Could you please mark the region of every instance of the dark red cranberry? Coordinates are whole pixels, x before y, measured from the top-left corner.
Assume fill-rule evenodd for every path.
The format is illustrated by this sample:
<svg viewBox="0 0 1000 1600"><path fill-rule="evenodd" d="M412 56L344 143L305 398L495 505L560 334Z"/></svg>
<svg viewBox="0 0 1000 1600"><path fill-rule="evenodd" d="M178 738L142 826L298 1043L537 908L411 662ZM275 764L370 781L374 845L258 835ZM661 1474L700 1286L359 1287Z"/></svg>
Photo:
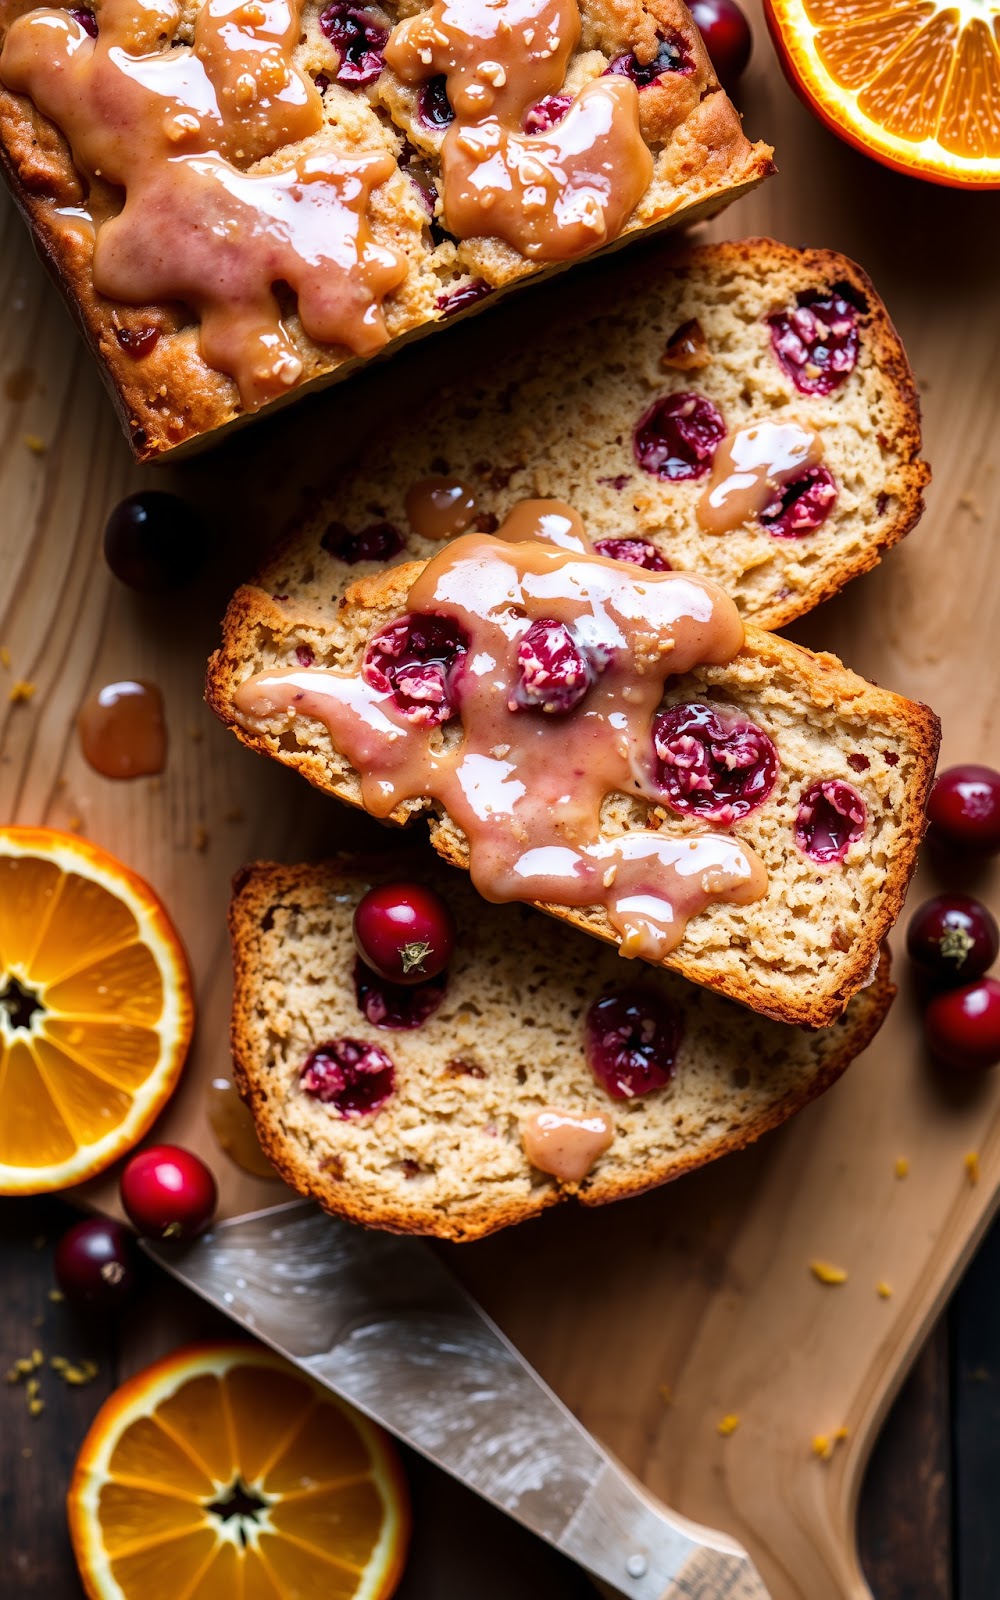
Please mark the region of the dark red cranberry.
<svg viewBox="0 0 1000 1600"><path fill-rule="evenodd" d="M856 308L835 289L800 291L795 309L776 312L767 317L773 348L779 362L800 392L809 395L827 395L837 388L854 369L860 352Z"/></svg>
<svg viewBox="0 0 1000 1600"><path fill-rule="evenodd" d="M722 86L731 93L748 65L752 48L752 33L747 19L736 0L691 0L689 10L700 31L713 66Z"/></svg>
<svg viewBox="0 0 1000 1600"><path fill-rule="evenodd" d="M340 83L353 87L367 86L378 79L384 64L383 53L390 31L377 20L371 12L357 8L340 0L336 0L321 12L319 22L321 31L338 53L339 63L335 76Z"/></svg>
<svg viewBox="0 0 1000 1600"><path fill-rule="evenodd" d="M324 72L318 72L314 78L314 83L318 92L322 95L330 85L332 79Z"/></svg>
<svg viewBox="0 0 1000 1600"><path fill-rule="evenodd" d="M322 548L335 557L349 564L355 564L361 561L386 561L397 555L403 547L404 541L398 529L386 520L369 525L358 532L353 532L340 522L330 522L320 541Z"/></svg>
<svg viewBox="0 0 1000 1600"><path fill-rule="evenodd" d="M99 1311L112 1310L125 1303L135 1290L138 1270L133 1237L122 1224L102 1217L95 1217L76 1223L62 1236L55 1250L54 1267L57 1283L68 1300L85 1308Z"/></svg>
<svg viewBox="0 0 1000 1600"><path fill-rule="evenodd" d="M161 491L145 491L128 496L112 510L105 527L103 545L107 565L119 580L137 591L150 593L182 587L196 577L210 553L209 535L200 514L188 503L175 495Z"/></svg>
<svg viewBox="0 0 1000 1600"><path fill-rule="evenodd" d="M321 1044L309 1056L300 1073L300 1086L305 1093L330 1106L343 1118L372 1114L381 1108L392 1095L395 1087L395 1069L389 1056L378 1046L354 1038L341 1038Z"/></svg>
<svg viewBox="0 0 1000 1600"><path fill-rule="evenodd" d="M91 9L84 7L70 7L68 13L92 39L98 38L98 22L95 14Z"/></svg>
<svg viewBox="0 0 1000 1600"><path fill-rule="evenodd" d="M447 96L447 82L444 75L432 77L422 84L418 97L418 116L426 126L434 128L445 128L454 120L454 111Z"/></svg>
<svg viewBox="0 0 1000 1600"><path fill-rule="evenodd" d="M648 541L638 538L621 537L598 540L594 545L595 553L608 559L612 559L651 571L664 572L672 570L670 565L655 547Z"/></svg>
<svg viewBox="0 0 1000 1600"><path fill-rule="evenodd" d="M668 73L691 73L695 66L685 41L679 33L672 32L666 36L658 36L657 53L650 62L641 63L634 54L623 54L613 59L605 70L605 75L622 75L630 79L640 90L651 85Z"/></svg>
<svg viewBox="0 0 1000 1600"><path fill-rule="evenodd" d="M814 465L780 488L759 514L759 522L772 537L788 539L800 538L818 528L832 511L837 499L837 489L834 479L825 466Z"/></svg>
<svg viewBox="0 0 1000 1600"><path fill-rule="evenodd" d="M467 640L459 625L449 618L432 614L410 614L386 625L370 641L363 661L362 676L369 685L392 696L397 710L414 722L427 726L435 726L450 720L457 712L454 693L467 650Z"/></svg>
<svg viewBox="0 0 1000 1600"><path fill-rule="evenodd" d="M760 728L743 718L724 716L705 704L694 702L673 706L657 714L653 724L653 744L657 759L655 779L674 810L729 825L765 802L775 784L780 764L774 743Z"/></svg>
<svg viewBox="0 0 1000 1600"><path fill-rule="evenodd" d="M595 1078L610 1096L617 1099L631 1098L665 1086L673 1079L682 1035L681 1019L658 998L638 990L626 990L599 998L589 1009L585 1025L585 1052L587 1063Z"/></svg>
<svg viewBox="0 0 1000 1600"><path fill-rule="evenodd" d="M597 477L597 483L610 486L619 492L631 481L631 474L620 474L613 476Z"/></svg>
<svg viewBox="0 0 1000 1600"><path fill-rule="evenodd" d="M130 1158L121 1175L120 1194L125 1211L140 1234L153 1238L178 1241L190 1239L203 1231L213 1216L217 1202L217 1187L211 1171L198 1156L178 1146L160 1145L142 1150Z"/></svg>
<svg viewBox="0 0 1000 1600"><path fill-rule="evenodd" d="M481 300L492 292L491 287L485 280L475 278L452 291L440 294L436 300L436 308L442 311L445 318L452 316Z"/></svg>
<svg viewBox="0 0 1000 1600"><path fill-rule="evenodd" d="M134 360L141 360L152 352L161 337L161 329L155 325L135 327L124 326L113 313L112 322L117 342L122 350Z"/></svg>
<svg viewBox="0 0 1000 1600"><path fill-rule="evenodd" d="M569 95L552 95L544 98L526 111L523 123L524 131L528 134L537 134L546 132L561 122L573 103L573 97Z"/></svg>
<svg viewBox="0 0 1000 1600"><path fill-rule="evenodd" d="M724 420L714 405L701 395L682 391L657 400L644 414L634 430L633 446L636 462L646 471L663 479L688 480L700 478L709 472L718 446L726 432Z"/></svg>
<svg viewBox="0 0 1000 1600"><path fill-rule="evenodd" d="M946 769L937 779L932 790L927 810L934 837L971 852L991 855L1000 851L1000 772L983 765L965 764Z"/></svg>
<svg viewBox="0 0 1000 1600"><path fill-rule="evenodd" d="M446 991L447 981L445 974L419 982L393 983L376 973L359 956L355 961L353 975L357 1004L369 1024L377 1028L400 1031L419 1028L436 1012Z"/></svg>
<svg viewBox="0 0 1000 1600"><path fill-rule="evenodd" d="M518 644L517 655L518 676L513 686L509 709L538 709L550 714L566 714L577 706L595 681L597 673L592 659L564 623L550 619L539 619L532 623Z"/></svg>
<svg viewBox="0 0 1000 1600"><path fill-rule="evenodd" d="M912 960L934 978L951 983L965 983L982 975L995 961L1000 950L1000 929L990 910L974 897L960 893L941 894L924 902L912 916L907 929L907 951Z"/></svg>
<svg viewBox="0 0 1000 1600"><path fill-rule="evenodd" d="M295 655L297 663L300 667L307 668L312 667L314 660L314 653L311 647L307 645L298 645L295 650Z"/></svg>
<svg viewBox="0 0 1000 1600"><path fill-rule="evenodd" d="M866 822L866 806L860 794L849 784L841 780L828 779L814 782L801 798L795 824L795 838L798 848L817 862L826 863L842 860L852 844L863 838Z"/></svg>
<svg viewBox="0 0 1000 1600"><path fill-rule="evenodd" d="M416 985L443 972L452 958L455 936L454 920L448 905L435 890L410 880L373 886L359 901L353 920L353 938L359 956L372 970L391 983Z"/></svg>
<svg viewBox="0 0 1000 1600"><path fill-rule="evenodd" d="M945 1064L960 1069L985 1069L1000 1063L1000 982L991 978L981 978L976 982L938 994L929 1003L924 1020L926 1036L933 1055Z"/></svg>

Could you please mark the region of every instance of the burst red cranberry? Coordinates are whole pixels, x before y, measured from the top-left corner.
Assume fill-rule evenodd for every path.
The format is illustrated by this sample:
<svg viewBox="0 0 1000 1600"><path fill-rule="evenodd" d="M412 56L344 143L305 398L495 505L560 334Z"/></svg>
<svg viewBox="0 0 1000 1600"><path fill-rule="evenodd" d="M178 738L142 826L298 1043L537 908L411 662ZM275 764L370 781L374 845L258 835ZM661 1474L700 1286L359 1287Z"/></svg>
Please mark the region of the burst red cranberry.
<svg viewBox="0 0 1000 1600"><path fill-rule="evenodd" d="M666 74L679 72L692 73L694 64L686 43L680 34L673 32L666 36L658 36L657 51L652 60L646 63L640 62L634 54L623 54L613 59L605 70L605 75L625 75L641 90L656 82Z"/></svg>
<svg viewBox="0 0 1000 1600"><path fill-rule="evenodd" d="M651 571L664 572L672 570L670 565L655 547L648 541L637 538L622 537L599 540L594 543L595 553L608 559L612 559Z"/></svg>
<svg viewBox="0 0 1000 1600"><path fill-rule="evenodd" d="M787 539L800 538L818 528L828 517L837 500L837 488L833 478L825 466L814 465L781 488L759 514L759 522L772 537Z"/></svg>
<svg viewBox="0 0 1000 1600"><path fill-rule="evenodd" d="M404 543L402 536L394 525L386 521L371 524L358 532L353 532L340 522L330 522L321 539L321 546L330 554L348 564L355 564L362 561L387 561L400 552Z"/></svg>
<svg viewBox="0 0 1000 1600"><path fill-rule="evenodd" d="M490 285L481 279L475 278L452 291L440 294L436 300L436 307L443 312L445 319L452 316L481 300L492 292Z"/></svg>
<svg viewBox="0 0 1000 1600"><path fill-rule="evenodd" d="M309 1056L300 1073L300 1086L304 1092L331 1107L342 1118L369 1115L379 1110L393 1094L395 1086L395 1069L389 1056L379 1047L358 1039L341 1038L322 1044Z"/></svg>
<svg viewBox="0 0 1000 1600"><path fill-rule="evenodd" d="M959 1069L985 1069L1000 1063L1000 982L991 978L981 978L976 982L936 995L929 1004L924 1019L927 1041L934 1056L946 1064Z"/></svg>
<svg viewBox="0 0 1000 1600"><path fill-rule="evenodd" d="M552 95L546 97L530 108L525 115L523 124L524 130L527 134L545 133L562 121L574 101L571 95Z"/></svg>
<svg viewBox="0 0 1000 1600"><path fill-rule="evenodd" d="M735 0L692 0L689 9L700 31L713 66L722 86L731 93L747 66L752 51L752 34L747 18Z"/></svg>
<svg viewBox="0 0 1000 1600"><path fill-rule="evenodd" d="M467 639L458 624L446 617L430 614L411 614L386 625L370 642L364 658L362 674L367 683L381 692L391 694L397 710L412 721L430 727L449 721L457 712L455 693L467 649Z"/></svg>
<svg viewBox="0 0 1000 1600"><path fill-rule="evenodd" d="M422 84L418 96L418 116L425 125L432 128L445 128L454 120L454 111L447 96L447 80L442 74L431 78Z"/></svg>
<svg viewBox="0 0 1000 1600"><path fill-rule="evenodd" d="M725 716L701 703L685 703L657 713L653 726L653 744L657 759L655 777L674 810L729 825L765 802L775 784L780 764L774 743L759 727L741 718Z"/></svg>
<svg viewBox="0 0 1000 1600"><path fill-rule="evenodd" d="M217 1187L211 1171L198 1156L178 1146L160 1145L140 1151L129 1160L121 1174L120 1193L124 1209L140 1234L148 1237L176 1241L191 1239L204 1230L214 1214L217 1202Z"/></svg>
<svg viewBox="0 0 1000 1600"><path fill-rule="evenodd" d="M633 446L636 461L644 470L661 478L675 481L697 479L709 472L717 449L726 431L722 416L712 403L696 393L681 392L658 399L643 415L634 431Z"/></svg>
<svg viewBox="0 0 1000 1600"><path fill-rule="evenodd" d="M539 619L532 623L519 642L517 653L518 676L513 687L508 709L538 709L549 714L566 714L579 704L597 677L592 659L565 624L551 619Z"/></svg>
<svg viewBox="0 0 1000 1600"><path fill-rule="evenodd" d="M588 1065L597 1081L611 1097L618 1099L631 1098L665 1086L673 1079L682 1033L680 1018L657 998L638 990L627 990L600 998L589 1009L585 1024L585 1054Z"/></svg>
<svg viewBox="0 0 1000 1600"><path fill-rule="evenodd" d="M134 1291L137 1280L136 1252L132 1236L124 1226L112 1220L94 1217L77 1223L62 1236L55 1250L54 1269L58 1285L68 1300L84 1308L97 1311L114 1310L126 1302Z"/></svg>
<svg viewBox="0 0 1000 1600"><path fill-rule="evenodd" d="M975 898L964 894L955 893L936 896L921 905L910 920L907 932L907 950L911 959L931 976L949 983L965 983L982 975L995 961L1000 950L1000 928L988 908Z"/></svg>
<svg viewBox="0 0 1000 1600"><path fill-rule="evenodd" d="M320 30L337 51L339 63L335 76L340 83L353 87L364 87L376 81L384 66L383 52L390 32L370 12L336 0L321 12L319 22Z"/></svg>
<svg viewBox="0 0 1000 1600"><path fill-rule="evenodd" d="M191 581L204 565L211 548L206 527L195 508L175 495L161 491L146 491L128 496L112 510L105 527L103 545L107 565L119 580L135 590L148 593L176 589Z"/></svg>
<svg viewBox="0 0 1000 1600"><path fill-rule="evenodd" d="M971 852L991 855L1000 851L1000 772L983 765L966 764L952 767L940 774L932 790L927 810L934 837Z"/></svg>
<svg viewBox="0 0 1000 1600"><path fill-rule="evenodd" d="M773 348L779 362L800 392L809 395L827 395L837 388L854 369L859 351L856 307L834 288L826 291L803 291L798 295L796 307L771 314L768 318Z"/></svg>
<svg viewBox="0 0 1000 1600"><path fill-rule="evenodd" d="M353 974L356 999L359 1009L371 1026L388 1030L401 1031L419 1028L437 1011L448 984L444 974L418 982L393 983L376 973L359 957L355 961Z"/></svg>
<svg viewBox="0 0 1000 1600"><path fill-rule="evenodd" d="M373 971L391 983L416 985L443 972L452 958L455 938L455 925L450 909L441 896L425 885L408 880L374 886L359 901L353 920L354 943L360 957Z"/></svg>
<svg viewBox="0 0 1000 1600"><path fill-rule="evenodd" d="M74 19L87 35L93 39L98 38L98 22L95 14L91 9L83 7L71 7L68 14Z"/></svg>
<svg viewBox="0 0 1000 1600"><path fill-rule="evenodd" d="M825 864L844 859L851 845L863 837L866 823L866 808L862 797L852 786L841 780L819 780L809 787L800 801L795 826L795 838L798 848L817 862Z"/></svg>
<svg viewBox="0 0 1000 1600"><path fill-rule="evenodd" d="M161 336L161 329L155 325L123 325L113 312L112 323L116 339L121 349L134 360L142 360L155 348Z"/></svg>

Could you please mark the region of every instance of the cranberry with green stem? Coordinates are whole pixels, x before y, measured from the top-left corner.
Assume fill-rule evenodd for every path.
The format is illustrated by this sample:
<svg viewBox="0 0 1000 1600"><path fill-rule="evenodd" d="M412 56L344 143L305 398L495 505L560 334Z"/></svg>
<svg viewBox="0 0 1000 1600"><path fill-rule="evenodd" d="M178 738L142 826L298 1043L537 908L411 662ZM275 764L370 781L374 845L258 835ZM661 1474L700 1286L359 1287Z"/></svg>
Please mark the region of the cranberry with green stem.
<svg viewBox="0 0 1000 1600"><path fill-rule="evenodd" d="M217 1187L212 1172L198 1156L178 1146L157 1144L131 1156L121 1175L120 1192L123 1207L139 1233L147 1237L176 1242L191 1239L203 1231L212 1219L217 1205Z"/></svg>
<svg viewBox="0 0 1000 1600"><path fill-rule="evenodd" d="M409 880L373 886L359 901L353 920L354 943L359 957L378 975L392 983L415 985L437 976L448 966L454 949L455 927L451 911L440 895L425 885Z"/></svg>
<svg viewBox="0 0 1000 1600"><path fill-rule="evenodd" d="M752 49L752 34L748 20L736 0L691 0L689 10L701 34L713 66L723 88L731 93L748 65Z"/></svg>
<svg viewBox="0 0 1000 1600"><path fill-rule="evenodd" d="M62 1236L55 1250L54 1267L57 1283L68 1301L87 1310L106 1311L117 1309L129 1299L136 1287L138 1265L133 1237L121 1223L101 1217L79 1221Z"/></svg>
<svg viewBox="0 0 1000 1600"><path fill-rule="evenodd" d="M103 545L106 562L115 577L132 589L146 593L177 589L192 581L202 568L210 552L210 539L203 520L194 507L176 495L162 491L144 491L125 498L111 512L105 527Z"/></svg>
<svg viewBox="0 0 1000 1600"><path fill-rule="evenodd" d="M939 775L933 787L927 809L932 838L971 853L992 855L1000 851L1000 772L985 765L964 764L949 768Z"/></svg>
<svg viewBox="0 0 1000 1600"><path fill-rule="evenodd" d="M962 987L945 991L935 996L928 1006L924 1020L925 1033L930 1050L937 1060L959 1070L985 1070L1000 1063L1000 981L985 977Z"/></svg>
<svg viewBox="0 0 1000 1600"><path fill-rule="evenodd" d="M981 976L995 961L1000 950L1000 928L988 908L972 896L954 893L936 896L921 905L910 920L907 932L907 950L911 960L932 977L950 984L965 983Z"/></svg>

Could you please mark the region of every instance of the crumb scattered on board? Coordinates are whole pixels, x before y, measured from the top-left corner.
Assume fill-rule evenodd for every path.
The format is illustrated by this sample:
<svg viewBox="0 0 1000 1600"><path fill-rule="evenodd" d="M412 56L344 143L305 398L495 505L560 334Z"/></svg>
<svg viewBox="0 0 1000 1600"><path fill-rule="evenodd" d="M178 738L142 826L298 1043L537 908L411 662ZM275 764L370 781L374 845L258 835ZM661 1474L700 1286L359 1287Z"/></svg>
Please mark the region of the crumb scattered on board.
<svg viewBox="0 0 1000 1600"><path fill-rule="evenodd" d="M13 704L28 703L36 692L36 684L29 680L18 679L11 685L8 695L8 700Z"/></svg>
<svg viewBox="0 0 1000 1600"><path fill-rule="evenodd" d="M895 1175L897 1179L904 1179L908 1176L910 1168L909 1159L903 1156L898 1156L895 1162Z"/></svg>
<svg viewBox="0 0 1000 1600"><path fill-rule="evenodd" d="M829 1262L822 1260L813 1260L810 1264L810 1270L820 1283L830 1286L839 1286L847 1281L848 1274L845 1270Z"/></svg>
<svg viewBox="0 0 1000 1600"><path fill-rule="evenodd" d="M890 1298L893 1292L892 1287L884 1280L880 1280L876 1287L879 1298L886 1299Z"/></svg>
<svg viewBox="0 0 1000 1600"><path fill-rule="evenodd" d="M723 1437L727 1437L733 1434L738 1428L740 1424L740 1417L736 1414L727 1414L721 1418L717 1425L717 1433Z"/></svg>
<svg viewBox="0 0 1000 1600"><path fill-rule="evenodd" d="M848 1436L848 1429L842 1425L831 1434L817 1434L813 1436L811 1443L811 1449L814 1456L823 1461L828 1461L833 1457L837 1444L843 1442Z"/></svg>
<svg viewBox="0 0 1000 1600"><path fill-rule="evenodd" d="M979 1183L980 1173L980 1163L978 1151L970 1151L964 1157L964 1165L970 1184L974 1186Z"/></svg>

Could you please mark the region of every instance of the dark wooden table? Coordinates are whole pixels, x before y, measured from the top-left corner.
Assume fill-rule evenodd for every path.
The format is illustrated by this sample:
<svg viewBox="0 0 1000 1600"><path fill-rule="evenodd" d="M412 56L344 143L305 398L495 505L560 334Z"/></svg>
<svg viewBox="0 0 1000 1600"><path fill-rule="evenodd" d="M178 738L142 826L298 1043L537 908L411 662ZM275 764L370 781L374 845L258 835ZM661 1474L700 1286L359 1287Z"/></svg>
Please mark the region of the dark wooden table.
<svg viewBox="0 0 1000 1600"><path fill-rule="evenodd" d="M876 1600L996 1600L1000 1593L1000 1520L996 1512L1000 1427L1000 1221L987 1237L946 1314L938 1323L888 1419L867 1473L860 1509L861 1551ZM98 1364L98 1377L86 1387L67 1387L50 1372L43 1376L44 1412L32 1419L21 1386L0 1387L0 1591L1 1600L81 1600L66 1530L62 1502L75 1454L94 1413L122 1376L190 1338L226 1337L230 1326L151 1267L137 1301L121 1318L87 1325L66 1304L51 1301L53 1244L74 1214L59 1200L0 1201L0 1278L3 1312L0 1328L1 1369L38 1347L48 1356L89 1357ZM584 1600L595 1593L577 1570L443 1475L412 1456L407 1464L414 1501L416 1535L399 1600L529 1600Z"/></svg>

